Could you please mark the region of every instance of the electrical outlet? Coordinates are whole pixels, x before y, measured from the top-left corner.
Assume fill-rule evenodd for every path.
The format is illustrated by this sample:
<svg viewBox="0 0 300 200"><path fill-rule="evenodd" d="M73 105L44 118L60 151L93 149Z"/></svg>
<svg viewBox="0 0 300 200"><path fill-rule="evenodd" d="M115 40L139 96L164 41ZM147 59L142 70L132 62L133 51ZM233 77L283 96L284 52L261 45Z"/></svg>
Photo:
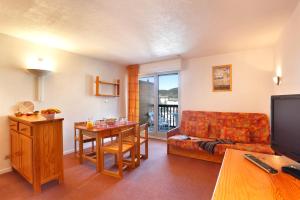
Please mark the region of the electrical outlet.
<svg viewBox="0 0 300 200"><path fill-rule="evenodd" d="M11 156L9 155L7 155L3 158L6 160L10 159Z"/></svg>

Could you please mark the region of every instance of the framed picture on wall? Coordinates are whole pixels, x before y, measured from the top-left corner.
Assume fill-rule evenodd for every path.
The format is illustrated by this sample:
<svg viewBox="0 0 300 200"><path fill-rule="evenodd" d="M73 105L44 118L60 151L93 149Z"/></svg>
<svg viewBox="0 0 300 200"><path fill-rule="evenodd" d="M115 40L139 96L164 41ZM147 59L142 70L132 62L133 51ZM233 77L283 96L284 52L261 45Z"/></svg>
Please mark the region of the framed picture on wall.
<svg viewBox="0 0 300 200"><path fill-rule="evenodd" d="M213 66L212 71L213 90L214 91L232 91L232 65L230 64L226 64L228 65L223 65Z"/></svg>

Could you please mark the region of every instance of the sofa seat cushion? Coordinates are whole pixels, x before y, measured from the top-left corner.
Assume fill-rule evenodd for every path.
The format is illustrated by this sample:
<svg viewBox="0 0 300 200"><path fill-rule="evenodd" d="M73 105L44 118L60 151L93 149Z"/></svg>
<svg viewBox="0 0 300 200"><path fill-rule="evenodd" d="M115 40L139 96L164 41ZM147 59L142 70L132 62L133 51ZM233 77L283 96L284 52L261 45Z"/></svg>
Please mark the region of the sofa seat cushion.
<svg viewBox="0 0 300 200"><path fill-rule="evenodd" d="M234 142L246 143L250 143L250 132L248 128L244 128L228 127L223 127L221 130L220 140L221 139L230 140Z"/></svg>
<svg viewBox="0 0 300 200"><path fill-rule="evenodd" d="M186 135L174 135L176 136L169 137L167 142L169 143L167 144L174 146L187 150L198 150L202 151L202 150L199 146L198 142L201 141L212 141L212 139L205 138L201 138L190 136L188 136L189 139L186 139L187 137Z"/></svg>
<svg viewBox="0 0 300 200"><path fill-rule="evenodd" d="M224 155L227 148L239 150L254 152L270 154L274 154L274 152L271 147L270 145L264 144L253 143L249 144L241 143L236 143L234 144L220 144L215 147L214 152L215 154L220 155Z"/></svg>

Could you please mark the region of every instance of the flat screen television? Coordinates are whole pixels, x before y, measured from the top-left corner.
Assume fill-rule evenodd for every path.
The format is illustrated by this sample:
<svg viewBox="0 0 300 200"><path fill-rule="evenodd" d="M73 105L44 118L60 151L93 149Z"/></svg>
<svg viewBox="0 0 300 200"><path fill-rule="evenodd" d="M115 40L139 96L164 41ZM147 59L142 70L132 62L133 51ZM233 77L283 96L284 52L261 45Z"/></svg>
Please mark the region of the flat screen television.
<svg viewBox="0 0 300 200"><path fill-rule="evenodd" d="M286 156L300 163L300 94L295 95L279 95L271 97L271 145L274 150L277 154ZM300 176L300 165L291 165L282 167L282 170L295 176L295 172L298 179Z"/></svg>

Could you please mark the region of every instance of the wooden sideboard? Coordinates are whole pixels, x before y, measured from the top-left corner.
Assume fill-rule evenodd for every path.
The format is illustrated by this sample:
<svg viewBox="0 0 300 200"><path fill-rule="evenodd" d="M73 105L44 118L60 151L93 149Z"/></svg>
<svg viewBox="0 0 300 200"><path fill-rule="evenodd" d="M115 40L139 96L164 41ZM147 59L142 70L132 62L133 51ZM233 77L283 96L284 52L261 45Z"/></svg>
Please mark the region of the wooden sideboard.
<svg viewBox="0 0 300 200"><path fill-rule="evenodd" d="M11 162L12 168L21 174L27 181L33 185L34 191L39 192L41 191L41 185L53 180L58 180L60 184L64 180L63 167L63 145L62 130L63 118L57 118L48 120L38 114L37 116L23 117L19 117L9 116L9 129L11 141Z"/></svg>
<svg viewBox="0 0 300 200"><path fill-rule="evenodd" d="M227 149L223 161L215 189L212 199L217 200L267 200L283 199L290 200L300 200L300 180L297 179L281 171L281 167L295 162L283 156L270 155L258 153ZM269 174L259 168L243 157L244 153L251 153L280 172L277 174Z"/></svg>

